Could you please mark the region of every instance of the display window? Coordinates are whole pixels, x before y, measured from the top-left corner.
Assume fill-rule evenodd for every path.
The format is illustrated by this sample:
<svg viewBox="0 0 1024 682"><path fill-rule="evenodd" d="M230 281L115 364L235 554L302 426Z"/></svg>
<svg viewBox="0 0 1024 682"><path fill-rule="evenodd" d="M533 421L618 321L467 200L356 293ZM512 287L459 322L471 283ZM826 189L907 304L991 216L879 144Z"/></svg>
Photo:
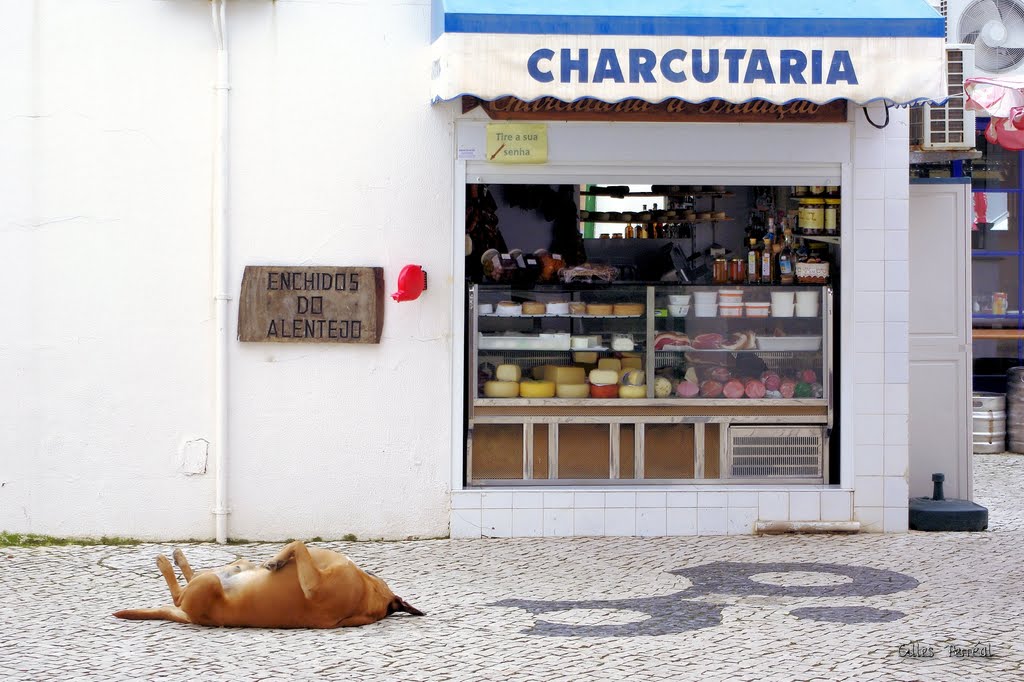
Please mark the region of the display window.
<svg viewBox="0 0 1024 682"><path fill-rule="evenodd" d="M839 189L827 186L470 184L466 193L467 389L466 483L472 485L695 481L828 483L829 441L835 410L834 340L841 241Z"/></svg>

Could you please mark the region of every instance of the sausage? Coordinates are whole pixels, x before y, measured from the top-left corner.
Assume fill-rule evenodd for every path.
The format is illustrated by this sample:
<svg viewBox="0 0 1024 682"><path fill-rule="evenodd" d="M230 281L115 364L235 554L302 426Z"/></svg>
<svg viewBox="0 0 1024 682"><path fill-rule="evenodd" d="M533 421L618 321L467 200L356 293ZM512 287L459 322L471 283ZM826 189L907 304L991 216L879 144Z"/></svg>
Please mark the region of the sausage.
<svg viewBox="0 0 1024 682"><path fill-rule="evenodd" d="M815 371L811 369L807 369L802 371L798 374L798 379L802 382L809 383L813 383L817 382L817 376Z"/></svg>
<svg viewBox="0 0 1024 682"><path fill-rule="evenodd" d="M796 387L796 383L793 379L783 379L780 385L779 390L783 398L790 399L794 397Z"/></svg>
<svg viewBox="0 0 1024 682"><path fill-rule="evenodd" d="M748 398L755 399L760 399L765 397L766 393L766 385L760 381L755 379L752 379L745 384L745 393Z"/></svg>
<svg viewBox="0 0 1024 682"><path fill-rule="evenodd" d="M732 377L731 373L728 368L720 366L712 368L709 373L709 378L719 382L728 382Z"/></svg>
<svg viewBox="0 0 1024 682"><path fill-rule="evenodd" d="M721 397L723 389L722 383L713 380L709 380L703 382L700 386L700 395L709 398L716 398Z"/></svg>
<svg viewBox="0 0 1024 682"><path fill-rule="evenodd" d="M696 383L689 381L681 381L676 388L677 395L682 398L691 398L697 396L701 389Z"/></svg>
<svg viewBox="0 0 1024 682"><path fill-rule="evenodd" d="M761 379L767 391L778 391L781 384L781 378L777 373L770 371L766 371L761 375Z"/></svg>
<svg viewBox="0 0 1024 682"><path fill-rule="evenodd" d="M743 383L736 379L732 379L725 384L722 391L725 397L729 399L738 399L744 397L744 387Z"/></svg>

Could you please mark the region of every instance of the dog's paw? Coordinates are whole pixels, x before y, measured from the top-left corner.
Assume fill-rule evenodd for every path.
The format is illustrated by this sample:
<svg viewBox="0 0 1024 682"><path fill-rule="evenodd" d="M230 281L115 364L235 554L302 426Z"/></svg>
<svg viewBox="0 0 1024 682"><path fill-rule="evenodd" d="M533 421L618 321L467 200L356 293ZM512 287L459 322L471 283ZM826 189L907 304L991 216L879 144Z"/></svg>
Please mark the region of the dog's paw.
<svg viewBox="0 0 1024 682"><path fill-rule="evenodd" d="M170 561L163 555L158 555L156 558L156 563L158 568L162 572L165 570L169 570L173 572Z"/></svg>
<svg viewBox="0 0 1024 682"><path fill-rule="evenodd" d="M271 560L263 563L260 567L272 572L276 571L285 566L289 562L286 560Z"/></svg>

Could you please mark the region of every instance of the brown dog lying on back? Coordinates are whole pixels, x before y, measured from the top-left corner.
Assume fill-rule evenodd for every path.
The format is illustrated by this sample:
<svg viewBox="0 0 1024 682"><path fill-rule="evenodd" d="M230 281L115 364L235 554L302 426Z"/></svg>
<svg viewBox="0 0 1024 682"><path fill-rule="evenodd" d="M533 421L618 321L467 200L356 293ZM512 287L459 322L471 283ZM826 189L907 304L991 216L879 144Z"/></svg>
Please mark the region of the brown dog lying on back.
<svg viewBox="0 0 1024 682"><path fill-rule="evenodd" d="M423 613L392 593L384 581L360 569L344 555L330 550L306 546L300 541L288 543L272 560L259 566L243 559L213 570L193 572L181 550L175 550L173 556L187 583L185 587L181 587L167 558L162 555L157 557L157 564L170 590L174 605L155 608L122 610L112 614L119 618L142 620L165 620L203 625L278 628L328 628L363 625L377 621L395 612L405 612L420 617Z"/></svg>

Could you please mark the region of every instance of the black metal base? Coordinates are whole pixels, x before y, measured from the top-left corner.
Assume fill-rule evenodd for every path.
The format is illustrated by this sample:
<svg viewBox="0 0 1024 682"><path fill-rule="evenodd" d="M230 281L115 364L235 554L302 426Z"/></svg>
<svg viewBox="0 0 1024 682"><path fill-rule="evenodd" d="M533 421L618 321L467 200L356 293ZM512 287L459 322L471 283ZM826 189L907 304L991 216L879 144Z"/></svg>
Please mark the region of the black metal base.
<svg viewBox="0 0 1024 682"><path fill-rule="evenodd" d="M986 508L969 501L956 499L944 499L938 500L923 498L911 498L909 504L909 528L913 530L928 531L982 531L988 528L988 512Z"/></svg>

